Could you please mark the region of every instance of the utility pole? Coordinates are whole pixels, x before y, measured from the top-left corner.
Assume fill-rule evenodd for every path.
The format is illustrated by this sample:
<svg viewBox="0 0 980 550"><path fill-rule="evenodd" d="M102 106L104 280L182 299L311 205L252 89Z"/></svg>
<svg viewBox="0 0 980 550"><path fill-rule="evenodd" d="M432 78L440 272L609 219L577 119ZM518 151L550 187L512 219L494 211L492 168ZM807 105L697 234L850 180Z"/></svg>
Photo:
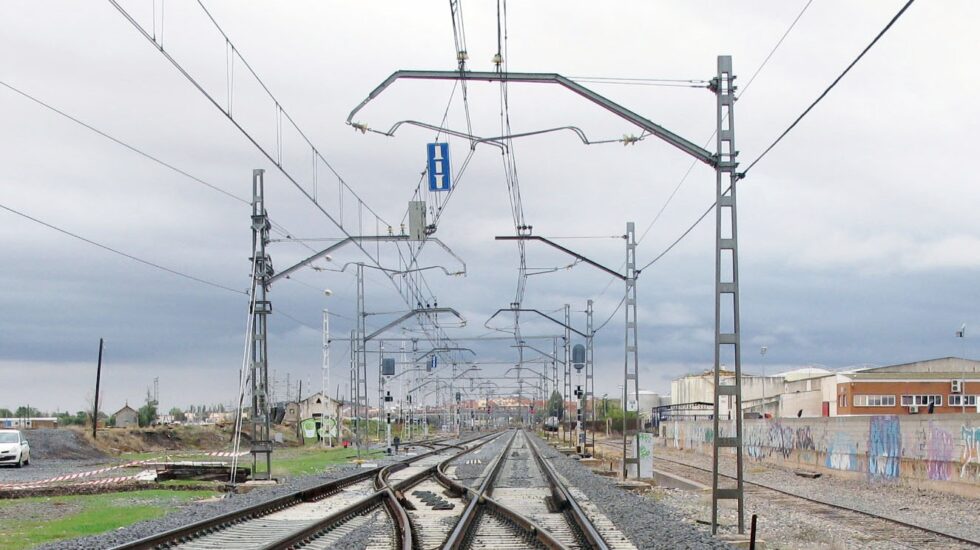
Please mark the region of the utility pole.
<svg viewBox="0 0 980 550"><path fill-rule="evenodd" d="M254 169L253 174L252 229L252 260L254 264L256 281L255 286L256 294L251 312L253 317L251 336L251 441L252 469L253 479L270 479L272 445L270 436L271 428L269 405L269 397L267 345L267 317L271 312L271 303L267 298L269 279L273 274L271 259L266 252L271 226L264 203L264 169ZM257 466L264 461L265 470L260 472Z"/></svg>
<svg viewBox="0 0 980 550"><path fill-rule="evenodd" d="M103 350L104 343L102 338L100 337L99 346L95 392L92 431L93 440L97 438L97 429L99 409L99 400L100 384Z"/></svg>

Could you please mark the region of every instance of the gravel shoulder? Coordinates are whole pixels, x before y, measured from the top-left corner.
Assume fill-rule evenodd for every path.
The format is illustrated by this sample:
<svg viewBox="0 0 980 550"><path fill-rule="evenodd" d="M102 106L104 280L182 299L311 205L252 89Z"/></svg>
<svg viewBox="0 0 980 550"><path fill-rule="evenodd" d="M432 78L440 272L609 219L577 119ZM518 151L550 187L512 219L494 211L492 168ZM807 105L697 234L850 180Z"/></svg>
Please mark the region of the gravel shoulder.
<svg viewBox="0 0 980 550"><path fill-rule="evenodd" d="M912 523L975 540L980 540L980 524L976 521L980 495L974 498L917 489L899 483L850 479L824 474L818 479L803 478L786 469L764 463L746 462L746 481L755 481L804 496ZM771 531L801 521L797 515L767 506L766 502L752 502L746 499L747 517L753 512L768 518L765 529ZM659 456L704 468L711 468L711 457L695 453L655 447L655 460ZM735 458L722 457L723 473L734 475L735 470ZM813 518L803 518L808 523L830 527L830 522L820 522ZM847 544L831 548L860 547ZM867 547L885 548L880 544ZM855 545L859 538L849 541Z"/></svg>
<svg viewBox="0 0 980 550"><path fill-rule="evenodd" d="M588 497L639 549L727 549L732 547L725 542L714 539L707 530L695 525L683 515L662 502L617 488L613 480L595 475L577 461L561 454L535 435L527 434L537 442L543 458L550 461L558 472L566 481L582 490Z"/></svg>

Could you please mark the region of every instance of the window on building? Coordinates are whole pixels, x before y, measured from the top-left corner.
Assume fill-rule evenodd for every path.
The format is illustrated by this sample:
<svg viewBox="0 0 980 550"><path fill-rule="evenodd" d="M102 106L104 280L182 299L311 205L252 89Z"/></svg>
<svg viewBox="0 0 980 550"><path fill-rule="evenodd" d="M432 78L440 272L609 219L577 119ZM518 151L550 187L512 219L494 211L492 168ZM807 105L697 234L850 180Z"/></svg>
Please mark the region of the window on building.
<svg viewBox="0 0 980 550"><path fill-rule="evenodd" d="M840 394L838 400L838 406L841 407L847 407L847 395L845 394Z"/></svg>
<svg viewBox="0 0 980 550"><path fill-rule="evenodd" d="M927 406L930 404L934 404L937 406L942 406L943 401L941 395L902 395L901 402L902 406Z"/></svg>
<svg viewBox="0 0 980 550"><path fill-rule="evenodd" d="M896 399L894 395L855 395L853 399L853 403L855 407L895 407Z"/></svg>
<svg viewBox="0 0 980 550"><path fill-rule="evenodd" d="M977 402L977 395L948 395L948 402L949 406L976 406Z"/></svg>

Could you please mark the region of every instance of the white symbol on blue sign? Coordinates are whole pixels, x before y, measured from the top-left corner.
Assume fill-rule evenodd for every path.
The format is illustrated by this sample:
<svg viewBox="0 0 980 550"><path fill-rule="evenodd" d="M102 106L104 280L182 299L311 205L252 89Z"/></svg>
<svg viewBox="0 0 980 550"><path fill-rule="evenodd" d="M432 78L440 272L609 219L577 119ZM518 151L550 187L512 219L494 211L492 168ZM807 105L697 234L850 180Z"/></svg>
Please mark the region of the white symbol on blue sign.
<svg viewBox="0 0 980 550"><path fill-rule="evenodd" d="M437 367L438 360L437 356L432 356L430 359L428 369L430 371L435 370Z"/></svg>
<svg viewBox="0 0 980 550"><path fill-rule="evenodd" d="M429 143L427 146L427 155L429 187L429 191L448 191L451 186L451 182L449 158L449 148L448 143Z"/></svg>

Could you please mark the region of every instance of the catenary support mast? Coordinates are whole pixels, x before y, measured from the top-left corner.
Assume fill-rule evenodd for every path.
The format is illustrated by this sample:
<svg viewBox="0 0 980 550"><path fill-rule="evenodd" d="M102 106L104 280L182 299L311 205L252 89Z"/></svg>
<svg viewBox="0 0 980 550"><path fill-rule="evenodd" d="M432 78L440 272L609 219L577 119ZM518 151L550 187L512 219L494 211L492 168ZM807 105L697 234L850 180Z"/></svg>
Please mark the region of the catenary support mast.
<svg viewBox="0 0 980 550"><path fill-rule="evenodd" d="M736 209L737 153L735 147L734 114L735 91L731 56L718 56L718 73L711 86L717 97L716 223L715 326L713 427L715 436L713 442L712 515L712 532L717 533L718 500L737 500L738 533L744 533L743 475L741 370ZM734 448L737 472L735 487L719 488L720 451L724 448ZM730 425L720 430L720 403L723 398L727 401L729 414L733 417L734 434ZM734 366L734 377L722 377L721 368L723 360L730 360Z"/></svg>
<svg viewBox="0 0 980 550"><path fill-rule="evenodd" d="M634 222L628 222L626 234L626 250L625 295L624 301L625 311L625 349L623 403L624 410L623 423L623 478L630 476L639 477L639 468L637 432L640 427L638 373L638 348L636 280L637 276L635 251L636 245ZM628 429L627 413L631 408L636 411L637 424L636 429ZM630 441L632 441L632 453L630 447ZM634 406L629 406L631 400Z"/></svg>
<svg viewBox="0 0 980 550"><path fill-rule="evenodd" d="M271 456L272 450L269 399L267 343L267 318L271 311L271 303L267 298L269 279L274 275L271 260L266 251L271 226L264 203L264 170L257 169L253 171L252 232L252 260L255 265L255 275L258 279L255 285L256 296L252 310L251 355L251 402L250 429L253 479L269 479L271 475ZM258 467L264 464L264 471Z"/></svg>

